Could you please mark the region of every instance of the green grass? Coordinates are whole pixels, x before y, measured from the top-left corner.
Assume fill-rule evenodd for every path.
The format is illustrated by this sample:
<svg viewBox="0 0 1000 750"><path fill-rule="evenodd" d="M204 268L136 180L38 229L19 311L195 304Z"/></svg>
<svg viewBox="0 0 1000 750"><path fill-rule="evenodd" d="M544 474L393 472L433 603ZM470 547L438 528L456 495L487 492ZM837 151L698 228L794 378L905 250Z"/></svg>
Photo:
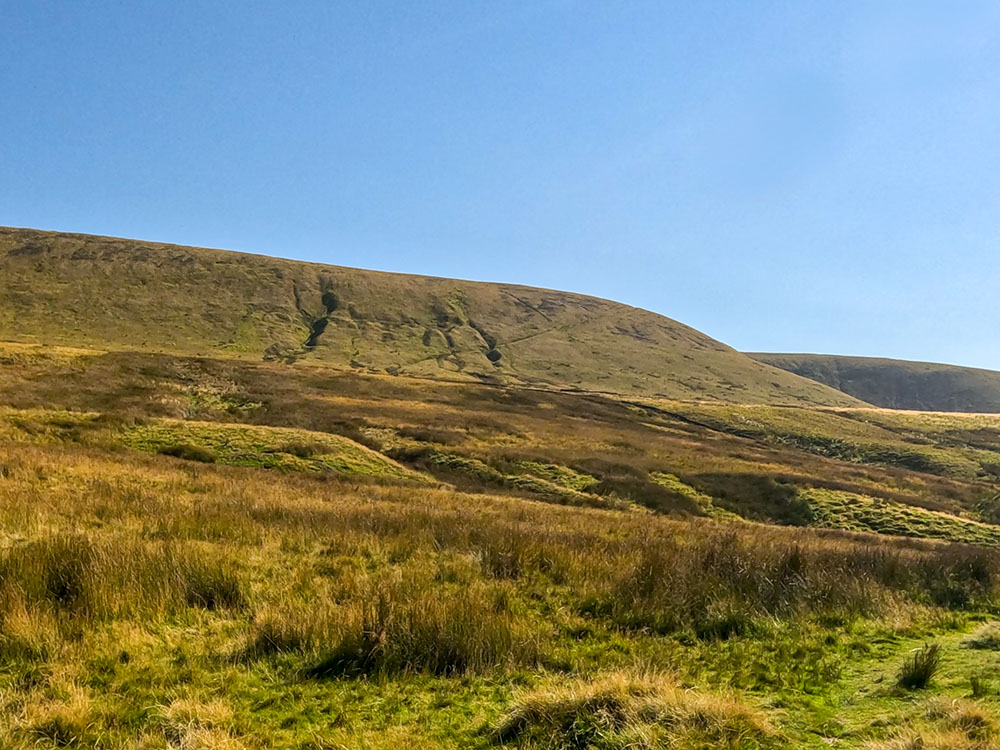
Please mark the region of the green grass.
<svg viewBox="0 0 1000 750"><path fill-rule="evenodd" d="M594 477L584 473L574 471L568 467L534 461L521 460L513 462L512 469L541 479L564 488L580 492L585 491L600 481Z"/></svg>
<svg viewBox="0 0 1000 750"><path fill-rule="evenodd" d="M675 322L611 303L556 292L387 275L170 246L5 230L0 233L0 333L21 342L0 344L0 742L6 748L197 749L534 749L856 748L862 750L996 750L1000 736L1000 525L1000 416L901 413L860 407L851 398L756 364ZM900 686L898 677L929 642L939 645L940 660L927 683ZM303 344L317 318L328 321L313 348Z"/></svg>
<svg viewBox="0 0 1000 750"><path fill-rule="evenodd" d="M706 513L708 496L714 509L768 522L809 523L803 504L786 502L803 490L830 489L989 522L999 520L996 501L1000 480L1000 418L968 415L927 415L879 410L837 410L667 402L630 402L596 396L425 381L264 363L117 352L105 354L0 344L0 356L10 363L0 369L0 399L49 423L23 439L71 440L80 437L44 414L102 414L107 423L166 418L293 429L338 436L403 460L410 468L468 488L515 492L557 502L628 502L665 512ZM673 491L655 479L671 475L692 491L675 484ZM284 452L286 465L295 464L295 452ZM424 460L433 452L441 455L435 464Z"/></svg>
<svg viewBox="0 0 1000 750"><path fill-rule="evenodd" d="M801 497L808 502L813 514L812 525L828 528L937 539L996 547L1000 545L1000 527L942 513L912 507L890 501L830 490L812 489L802 493Z"/></svg>
<svg viewBox="0 0 1000 750"><path fill-rule="evenodd" d="M724 520L736 520L740 518L737 514L716 506L712 497L683 482L676 475L659 472L655 472L651 474L652 480L666 489L693 502L703 511L704 515Z"/></svg>
<svg viewBox="0 0 1000 750"><path fill-rule="evenodd" d="M985 466L995 463L1000 456L993 448L1000 449L1000 441L982 448L983 441L975 438L983 433L1000 435L1000 417L980 417L974 421L961 415L909 415L905 413L870 410L834 410L746 405L704 404L671 404L672 409L715 430L804 451L845 462L875 465L965 479L973 479L983 476Z"/></svg>
<svg viewBox="0 0 1000 750"><path fill-rule="evenodd" d="M218 359L2 345L0 354L0 528L0 746L115 748L476 748L605 747L676 748L724 747L993 750L1000 729L1000 650L995 649L1000 575L995 518L998 477L970 468L993 459L997 417L655 402ZM941 663L926 689L902 690L896 677L915 651L932 642L941 645ZM830 446L871 446L888 452L878 461L863 461ZM896 459L912 448L935 458L935 474Z"/></svg>
<svg viewBox="0 0 1000 750"><path fill-rule="evenodd" d="M529 462L515 462L508 473L477 458L421 448L414 451L393 451L392 455L429 471L445 480L450 480L464 487L487 487L497 489L505 488L560 504L601 506L612 504L594 495L585 494L583 490L590 488L597 480L587 482L585 476L566 468ZM575 489L574 484L583 489Z"/></svg>
<svg viewBox="0 0 1000 750"><path fill-rule="evenodd" d="M139 424L123 428L117 437L123 445L141 451L167 454L178 446L190 446L208 451L220 463L229 465L304 472L333 472L348 476L365 476L427 481L427 477L406 468L380 454L343 437L294 429L267 427L255 427L186 421L158 421L145 424Z"/></svg>

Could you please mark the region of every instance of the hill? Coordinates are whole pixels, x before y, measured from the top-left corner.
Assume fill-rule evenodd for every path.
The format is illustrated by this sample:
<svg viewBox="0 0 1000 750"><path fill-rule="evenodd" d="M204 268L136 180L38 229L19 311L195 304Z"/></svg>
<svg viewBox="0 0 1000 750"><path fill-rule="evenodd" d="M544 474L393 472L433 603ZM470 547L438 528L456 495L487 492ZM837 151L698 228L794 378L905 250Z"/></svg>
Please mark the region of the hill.
<svg viewBox="0 0 1000 750"><path fill-rule="evenodd" d="M403 744L435 750L795 748L996 750L1000 725L1000 414L949 414L886 410L742 355L676 322L611 302L544 290L393 275L148 243L8 230L0 256L0 748L389 750Z"/></svg>
<svg viewBox="0 0 1000 750"><path fill-rule="evenodd" d="M984 413L1000 413L1000 372L942 364L884 359L825 355L752 353L750 357L829 386L874 405L891 409Z"/></svg>
<svg viewBox="0 0 1000 750"><path fill-rule="evenodd" d="M326 364L358 371L683 399L715 399L738 402L852 406L857 399L755 360L687 326L656 314L602 299L552 290L377 272L238 253L94 236L0 227L0 340Z"/></svg>
<svg viewBox="0 0 1000 750"><path fill-rule="evenodd" d="M0 234L0 700L0 748L300 748L476 750L639 747L654 750L928 747L989 750L1000 733L1000 631L992 622L1000 608L1000 415L903 412L883 409L740 354L676 322L614 303L559 292L367 272L206 250L14 230ZM908 665L940 656L930 675Z"/></svg>

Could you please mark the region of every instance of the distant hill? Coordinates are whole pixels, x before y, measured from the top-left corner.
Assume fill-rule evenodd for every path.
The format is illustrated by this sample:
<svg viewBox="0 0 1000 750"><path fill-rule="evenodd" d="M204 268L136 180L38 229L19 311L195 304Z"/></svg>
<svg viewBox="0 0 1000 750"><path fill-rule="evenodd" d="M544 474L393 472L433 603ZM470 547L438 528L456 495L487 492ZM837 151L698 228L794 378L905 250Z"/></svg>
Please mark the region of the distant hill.
<svg viewBox="0 0 1000 750"><path fill-rule="evenodd" d="M885 359L824 355L751 353L753 358L837 389L873 405L895 409L987 413L1000 412L1000 372L942 364Z"/></svg>
<svg viewBox="0 0 1000 750"><path fill-rule="evenodd" d="M227 356L333 365L363 371L688 399L719 399L739 402L856 405L858 401L835 390L759 362L687 326L648 311L582 295L505 284L481 283L369 271L254 255L122 239L0 227L0 340Z"/></svg>

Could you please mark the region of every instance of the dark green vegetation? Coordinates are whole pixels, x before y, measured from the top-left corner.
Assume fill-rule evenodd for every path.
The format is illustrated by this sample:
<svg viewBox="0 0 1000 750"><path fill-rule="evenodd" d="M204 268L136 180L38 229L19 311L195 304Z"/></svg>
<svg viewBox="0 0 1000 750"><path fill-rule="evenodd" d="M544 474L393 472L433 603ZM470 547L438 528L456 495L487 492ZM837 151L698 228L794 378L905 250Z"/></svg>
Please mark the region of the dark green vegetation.
<svg viewBox="0 0 1000 750"><path fill-rule="evenodd" d="M870 358L800 354L754 354L749 355L762 362L832 387L873 405L894 409L982 413L1000 413L1000 372L941 364Z"/></svg>
<svg viewBox="0 0 1000 750"><path fill-rule="evenodd" d="M871 750L997 750L1000 742L1000 416L880 410L756 364L671 321L601 301L549 292L376 274L181 248L11 230L3 235L0 333L20 341L0 343L0 747L173 749L514 748L525 750L864 748ZM439 334L447 341L427 370L408 360L414 346L434 348ZM540 349L520 349L517 336L534 326ZM567 343L583 344L593 359L575 358Z"/></svg>
<svg viewBox="0 0 1000 750"><path fill-rule="evenodd" d="M368 373L397 373L465 381L522 384L679 398L719 398L738 402L856 404L855 398L760 363L680 323L655 314L604 300L549 290L374 272L220 251L99 237L0 228L0 340L238 357L328 364Z"/></svg>
<svg viewBox="0 0 1000 750"><path fill-rule="evenodd" d="M910 690L927 688L941 664L941 656L940 647L936 644L930 644L922 648L914 650L911 657L903 664L898 677L897 683L900 687Z"/></svg>

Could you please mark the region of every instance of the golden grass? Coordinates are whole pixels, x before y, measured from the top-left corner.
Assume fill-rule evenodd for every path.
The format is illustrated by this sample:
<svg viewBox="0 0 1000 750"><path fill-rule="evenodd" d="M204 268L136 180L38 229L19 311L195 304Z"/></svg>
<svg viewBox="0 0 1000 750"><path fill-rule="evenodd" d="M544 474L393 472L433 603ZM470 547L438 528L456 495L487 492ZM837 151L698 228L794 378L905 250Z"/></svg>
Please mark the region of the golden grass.
<svg viewBox="0 0 1000 750"><path fill-rule="evenodd" d="M998 727L996 718L975 702L961 699L947 699L935 698L927 703L922 716L917 717L912 726L898 730L890 739L870 742L867 746L870 750L997 750Z"/></svg>
<svg viewBox="0 0 1000 750"><path fill-rule="evenodd" d="M399 373L471 382L522 383L650 395L657 392L678 397L713 396L724 400L859 405L857 400L831 388L763 364L671 319L618 303L565 292L367 271L250 255L113 238L0 228L0 337L11 340L138 350L318 362L376 373ZM319 322L322 333L314 342L309 334ZM72 310L68 323L52 312ZM156 309L156 325L150 325L149 310Z"/></svg>
<svg viewBox="0 0 1000 750"><path fill-rule="evenodd" d="M456 461L424 467L467 489L581 501L567 489L592 497L625 475L630 478L624 494L645 504L675 512L700 512L697 500L665 505L655 476L675 476L694 498L712 496L714 508L771 522L789 522L780 512L754 513L756 481L770 477L798 491L829 489L990 520L982 500L997 492L995 471L1000 471L997 452L972 447L997 430L987 425L956 437L947 430L873 425L867 412L664 402L633 403L592 394L572 394L343 372L318 367L120 352L63 362L57 357L20 362L0 368L0 400L13 406L102 413L105 426L139 427L152 416L227 423L254 425L309 431L284 444L314 442L315 433L335 434L386 453L431 451L455 457ZM298 455L279 456L283 441L264 439L265 450L238 451L237 462L302 462ZM80 433L55 427L34 440L78 440ZM459 465L487 469L508 479L483 483L478 470L452 470ZM733 495L724 508L718 503L721 486Z"/></svg>
<svg viewBox="0 0 1000 750"><path fill-rule="evenodd" d="M524 748L561 742L555 715L576 716L582 700L607 700L614 709L576 722L606 735L608 747L778 746L801 726L718 686L773 692L794 712L841 680L846 663L864 653L890 678L908 648L940 635L927 632L1000 605L1000 552L960 544L746 522L755 517L791 522L822 494L839 519L931 521L944 538L987 524L894 505L907 502L971 516L991 483L822 457L791 444L754 439L670 416L665 410L600 397L351 375L323 370L120 353L60 362L33 355L0 373L0 395L21 408L0 414L0 747L196 748L487 747L503 716L536 707L533 724L510 742ZM441 465L434 483L316 471L262 471L260 457L307 462L345 444L366 458L445 455L503 481L477 481L470 470L450 486ZM202 438L243 466L202 463L124 449L115 436L155 434L165 424L168 441ZM995 742L991 737L970 739L968 721L920 715L881 742ZM807 436L828 417L785 409L781 418ZM596 508L543 504L542 485L573 501L602 504ZM949 651L932 690L952 690L954 651ZM727 406L728 425L751 411Z"/></svg>
<svg viewBox="0 0 1000 750"><path fill-rule="evenodd" d="M837 610L877 616L904 602L991 602L997 583L997 557L985 551L923 542L876 544L873 538L772 527L679 522L651 516L552 506L508 498L464 494L437 488L380 486L305 477L264 475L252 470L178 463L168 458L110 456L90 449L9 444L0 448L0 463L14 467L0 487L0 518L9 541L0 551L1 600L12 613L28 607L89 620L167 615L191 607L237 611L279 606L283 598L309 592L318 604L330 598L349 605L338 614L340 641L321 640L332 652L354 638L358 643L383 629L394 644L377 663L360 656L361 668L462 670L503 663L506 654L523 653L513 661L530 660L533 647L521 652L527 620L503 608L505 581L543 579L572 590L580 611L625 627L668 632L689 629L703 637L728 637L750 628L758 618ZM481 651L458 651L440 663L434 654L450 640L480 643ZM483 621L460 622L470 612L483 612Z"/></svg>
<svg viewBox="0 0 1000 750"><path fill-rule="evenodd" d="M595 678L559 683L529 692L516 699L515 706L494 730L494 741L505 746L553 749L593 747L644 750L663 750L680 746L691 748L765 748L782 746L781 739L763 712L732 696L682 689L670 678L660 675L635 675L615 673Z"/></svg>

